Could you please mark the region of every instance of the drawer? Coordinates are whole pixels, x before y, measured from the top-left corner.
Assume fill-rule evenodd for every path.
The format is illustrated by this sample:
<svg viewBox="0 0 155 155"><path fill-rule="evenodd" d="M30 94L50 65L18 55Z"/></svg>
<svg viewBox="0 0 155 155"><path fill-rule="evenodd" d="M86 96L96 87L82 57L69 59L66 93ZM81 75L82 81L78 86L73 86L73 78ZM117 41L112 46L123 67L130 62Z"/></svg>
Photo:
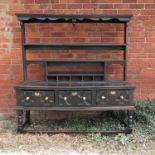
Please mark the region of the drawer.
<svg viewBox="0 0 155 155"><path fill-rule="evenodd" d="M100 90L102 91L97 91L97 104L102 105L119 105L128 104L130 103L130 99L131 97L132 91L128 90Z"/></svg>
<svg viewBox="0 0 155 155"><path fill-rule="evenodd" d="M92 104L92 91L59 91L58 99L59 97L58 102L59 106L91 106Z"/></svg>
<svg viewBox="0 0 155 155"><path fill-rule="evenodd" d="M17 91L17 105L20 106L41 106L43 107L50 106L54 105L54 91Z"/></svg>

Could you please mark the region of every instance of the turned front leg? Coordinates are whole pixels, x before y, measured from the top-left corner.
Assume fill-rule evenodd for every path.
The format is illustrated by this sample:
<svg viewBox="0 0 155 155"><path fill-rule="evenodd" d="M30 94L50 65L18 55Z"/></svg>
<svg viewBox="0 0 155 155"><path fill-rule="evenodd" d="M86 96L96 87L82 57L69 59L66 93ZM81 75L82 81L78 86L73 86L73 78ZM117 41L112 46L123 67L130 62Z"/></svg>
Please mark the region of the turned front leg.
<svg viewBox="0 0 155 155"><path fill-rule="evenodd" d="M17 110L17 114L18 126L17 131L21 133L23 130L23 110Z"/></svg>
<svg viewBox="0 0 155 155"><path fill-rule="evenodd" d="M128 133L132 133L133 119L133 111L128 111L127 115L128 113Z"/></svg>

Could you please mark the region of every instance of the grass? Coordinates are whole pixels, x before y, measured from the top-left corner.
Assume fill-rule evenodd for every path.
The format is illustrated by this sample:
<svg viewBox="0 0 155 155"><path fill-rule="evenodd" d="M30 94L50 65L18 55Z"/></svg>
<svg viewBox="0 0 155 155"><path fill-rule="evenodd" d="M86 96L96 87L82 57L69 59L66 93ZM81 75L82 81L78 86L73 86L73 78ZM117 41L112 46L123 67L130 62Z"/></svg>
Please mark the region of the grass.
<svg viewBox="0 0 155 155"><path fill-rule="evenodd" d="M145 136L146 138L151 139L155 139L155 104L149 100L144 100L146 101L140 101L142 102L138 101L136 103L136 107L135 118L134 116L135 120L134 126L135 130L135 131L139 132Z"/></svg>
<svg viewBox="0 0 155 155"><path fill-rule="evenodd" d="M95 131L100 130L108 130L109 128L118 129L123 129L123 127L118 120L114 119L111 117L107 117L107 114L109 113L105 113L101 116L86 117L72 118L68 118L62 119L52 120L36 121L35 124L33 124L32 128L48 129L63 130L74 130L78 131L83 130L88 130L86 131L93 130ZM117 122L117 126L116 124Z"/></svg>

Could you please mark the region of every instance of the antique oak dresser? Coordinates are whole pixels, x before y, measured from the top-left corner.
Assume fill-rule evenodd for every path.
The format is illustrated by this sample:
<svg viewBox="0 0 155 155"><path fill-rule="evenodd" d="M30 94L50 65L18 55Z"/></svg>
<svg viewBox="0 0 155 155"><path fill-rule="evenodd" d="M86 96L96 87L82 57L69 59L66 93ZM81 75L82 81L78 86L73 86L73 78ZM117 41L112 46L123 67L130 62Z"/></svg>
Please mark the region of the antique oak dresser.
<svg viewBox="0 0 155 155"><path fill-rule="evenodd" d="M73 111L97 111L101 112L106 111L126 111L127 124L123 132L127 133L131 133L132 131L133 113L135 109L133 102L133 96L134 86L133 86L127 82L127 57L126 53L127 49L128 23L132 16L133 15L62 15L40 14L17 14L17 16L21 26L22 48L23 72L24 80L22 83L15 85L16 95L16 107L18 123L18 132L25 132L24 125L30 125L30 111ZM26 40L26 27L38 23L36 24L55 23L65 23L70 24L74 27L79 23L83 24L92 23L102 24L106 23L113 24L122 24L123 26L124 38L123 43L32 43L28 43ZM49 58L39 59L40 58L32 59L27 59L27 51L36 51L38 50L43 52L47 50L51 51L54 50L61 50L70 51L79 50L83 51L87 50L91 51L93 50L101 52L107 51L109 52L114 51L116 55L118 50L122 52L122 59L91 59L53 59ZM37 64L42 65L45 70L44 80L30 80L29 81L27 67L32 64ZM48 68L55 67L60 67L62 66L74 66L78 67L87 66L100 67L104 69L101 71L95 70L89 71L81 71L77 70L71 71L52 71ZM120 65L122 68L122 80L109 80L107 72L110 65ZM23 110L26 114L24 123L23 121ZM53 133L59 133L59 131L53 131ZM75 131L69 131L71 134L72 132L79 133ZM111 133L116 131L107 131ZM87 131L91 133L95 131ZM106 131L98 131L101 132L108 132Z"/></svg>

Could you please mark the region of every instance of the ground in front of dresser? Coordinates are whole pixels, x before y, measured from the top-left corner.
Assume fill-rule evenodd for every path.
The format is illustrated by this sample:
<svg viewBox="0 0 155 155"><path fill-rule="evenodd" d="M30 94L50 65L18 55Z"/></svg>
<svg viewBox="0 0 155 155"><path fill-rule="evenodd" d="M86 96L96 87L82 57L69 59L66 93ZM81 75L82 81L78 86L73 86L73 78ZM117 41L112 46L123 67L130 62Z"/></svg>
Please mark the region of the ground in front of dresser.
<svg viewBox="0 0 155 155"><path fill-rule="evenodd" d="M16 119L12 119L10 120L0 121L0 154L9 155L19 155L35 154L39 155L43 154L56 155L98 155L102 154L117 155L132 154L136 155L143 154L150 155L155 154L155 141L148 138L139 132L135 128L133 134L125 136L126 135L108 136L103 136L103 137L99 134L90 134L86 136L82 135L74 135L58 134L54 135L42 134L20 134L16 133ZM45 124L49 123L48 120Z"/></svg>

